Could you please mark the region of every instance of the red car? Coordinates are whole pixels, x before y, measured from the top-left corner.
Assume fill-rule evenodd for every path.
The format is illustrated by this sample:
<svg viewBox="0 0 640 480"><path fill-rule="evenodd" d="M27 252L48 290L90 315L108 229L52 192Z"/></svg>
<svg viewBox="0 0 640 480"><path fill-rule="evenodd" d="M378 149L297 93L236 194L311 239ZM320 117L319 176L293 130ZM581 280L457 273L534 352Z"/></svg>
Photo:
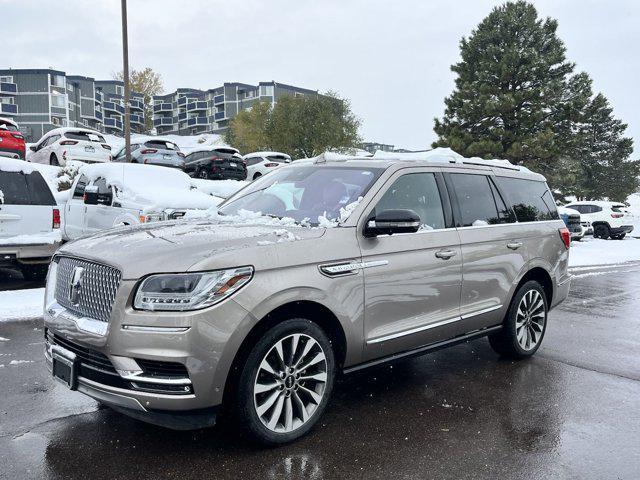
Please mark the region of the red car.
<svg viewBox="0 0 640 480"><path fill-rule="evenodd" d="M0 117L0 157L7 157L25 160L26 152L24 137L19 131L17 123L10 119L6 118Z"/></svg>

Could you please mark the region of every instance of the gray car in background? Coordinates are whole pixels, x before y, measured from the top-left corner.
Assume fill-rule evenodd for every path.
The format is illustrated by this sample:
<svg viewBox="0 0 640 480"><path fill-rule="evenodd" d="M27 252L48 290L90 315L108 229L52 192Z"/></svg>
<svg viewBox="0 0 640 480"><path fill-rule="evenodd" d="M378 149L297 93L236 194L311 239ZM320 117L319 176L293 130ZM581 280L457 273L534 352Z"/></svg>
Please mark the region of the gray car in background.
<svg viewBox="0 0 640 480"><path fill-rule="evenodd" d="M515 166L434 153L408 158L323 158L295 161L255 181L224 202L210 219L158 223L108 232L64 245L51 262L45 297L45 357L54 376L73 390L78 390L119 411L147 421L176 428L213 425L219 412L233 413L235 424L266 444L280 444L300 438L316 424L326 408L337 375L425 353L485 336L498 355L521 360L534 355L544 338L549 310L567 298L570 281L568 269L570 238L543 176Z"/></svg>
<svg viewBox="0 0 640 480"><path fill-rule="evenodd" d="M135 163L146 164L176 168L183 170L185 163L185 156L176 144L168 140L160 139L152 139L144 142L132 143L131 148L131 163ZM126 162L125 148L123 146L113 157L113 162Z"/></svg>

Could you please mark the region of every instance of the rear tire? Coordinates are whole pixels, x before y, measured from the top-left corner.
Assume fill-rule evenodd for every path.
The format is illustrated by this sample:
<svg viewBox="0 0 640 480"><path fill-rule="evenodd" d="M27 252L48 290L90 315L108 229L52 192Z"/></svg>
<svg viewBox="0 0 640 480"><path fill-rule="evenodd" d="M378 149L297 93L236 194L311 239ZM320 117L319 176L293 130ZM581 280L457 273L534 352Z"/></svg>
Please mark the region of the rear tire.
<svg viewBox="0 0 640 480"><path fill-rule="evenodd" d="M44 281L46 278L48 270L48 264L23 264L20 268L24 278L29 281Z"/></svg>
<svg viewBox="0 0 640 480"><path fill-rule="evenodd" d="M57 156L54 154L53 153L50 157L50 165L53 166L60 166Z"/></svg>
<svg viewBox="0 0 640 480"><path fill-rule="evenodd" d="M497 353L508 358L521 359L533 356L542 342L546 330L548 309L547 300L542 286L536 281L532 280L525 283L519 288L513 298L503 324L502 330L489 336L489 342L493 350Z"/></svg>
<svg viewBox="0 0 640 480"><path fill-rule="evenodd" d="M593 235L595 238L608 239L611 235L610 230L608 226L603 224L600 224L595 226Z"/></svg>
<svg viewBox="0 0 640 480"><path fill-rule="evenodd" d="M235 397L235 412L238 423L255 440L263 444L275 446L296 440L309 432L321 417L329 401L335 377L335 363L334 354L329 338L318 325L306 319L296 318L279 323L261 336L251 350L240 374Z"/></svg>
<svg viewBox="0 0 640 480"><path fill-rule="evenodd" d="M612 239L619 240L623 240L625 238L626 234L627 233L622 233L622 234L611 236Z"/></svg>

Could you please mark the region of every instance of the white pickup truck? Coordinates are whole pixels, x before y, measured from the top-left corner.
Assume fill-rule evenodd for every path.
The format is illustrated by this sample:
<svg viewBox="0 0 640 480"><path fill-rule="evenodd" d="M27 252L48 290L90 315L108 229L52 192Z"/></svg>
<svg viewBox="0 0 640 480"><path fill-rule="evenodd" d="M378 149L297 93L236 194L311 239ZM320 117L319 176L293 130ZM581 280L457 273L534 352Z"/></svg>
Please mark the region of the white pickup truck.
<svg viewBox="0 0 640 480"><path fill-rule="evenodd" d="M190 210L202 210L217 206L223 199L196 190L190 177L182 171L157 166L119 163L106 163L83 166L73 183L64 207L64 220L63 236L65 240L72 240L112 228L156 221L179 219Z"/></svg>
<svg viewBox="0 0 640 480"><path fill-rule="evenodd" d="M20 269L27 280L42 280L46 275L50 259L60 244L60 210L49 187L38 170L32 164L19 160L1 158L0 163L0 267L11 267Z"/></svg>

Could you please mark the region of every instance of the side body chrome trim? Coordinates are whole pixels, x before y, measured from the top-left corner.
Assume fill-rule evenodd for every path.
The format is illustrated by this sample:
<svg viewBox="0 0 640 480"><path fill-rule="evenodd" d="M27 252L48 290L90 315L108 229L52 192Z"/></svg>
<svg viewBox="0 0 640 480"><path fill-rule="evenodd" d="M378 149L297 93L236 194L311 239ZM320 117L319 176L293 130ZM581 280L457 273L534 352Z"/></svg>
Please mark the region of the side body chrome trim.
<svg viewBox="0 0 640 480"><path fill-rule="evenodd" d="M135 332L158 333L183 333L189 330L191 327L171 327L149 326L128 325L124 325L120 328L126 331Z"/></svg>
<svg viewBox="0 0 640 480"><path fill-rule="evenodd" d="M418 327L412 329L399 332L372 339L366 341L367 344L375 344L413 334L439 327L452 323L464 320L476 316L491 312L500 309L503 305L499 305L483 309L472 313L454 317Z"/></svg>
<svg viewBox="0 0 640 480"><path fill-rule="evenodd" d="M322 273L328 276L344 275L357 273L357 271L369 268L388 265L389 261L387 260L379 260L375 261L369 261L367 262L355 261L347 263L319 265L319 268Z"/></svg>

